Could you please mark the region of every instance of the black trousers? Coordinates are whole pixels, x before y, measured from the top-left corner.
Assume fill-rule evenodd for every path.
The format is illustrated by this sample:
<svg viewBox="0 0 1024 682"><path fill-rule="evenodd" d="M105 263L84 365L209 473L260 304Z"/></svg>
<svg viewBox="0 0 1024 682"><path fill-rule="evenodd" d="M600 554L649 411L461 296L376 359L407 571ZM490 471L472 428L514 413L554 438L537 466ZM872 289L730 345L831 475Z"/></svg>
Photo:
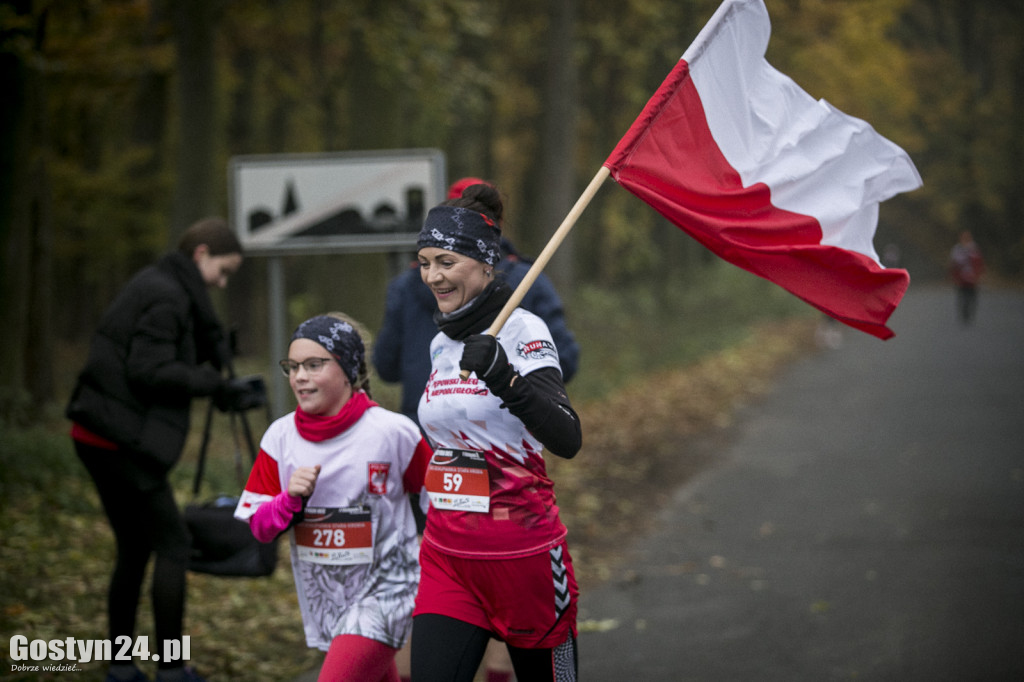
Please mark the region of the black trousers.
<svg viewBox="0 0 1024 682"><path fill-rule="evenodd" d="M971 284L962 284L957 287L957 306L960 320L964 325L972 323L977 307L977 289L975 285Z"/></svg>
<svg viewBox="0 0 1024 682"><path fill-rule="evenodd" d="M108 592L108 632L112 642L123 635L134 639L138 604L150 556L155 556L151 596L156 640L154 652L162 654L164 640L182 640L188 556L190 546L188 532L166 477L158 478L140 470L137 464L140 455L122 450L111 451L75 441L76 451L94 482L115 537L117 554ZM160 667L178 667L180 662L170 664L160 661Z"/></svg>
<svg viewBox="0 0 1024 682"><path fill-rule="evenodd" d="M422 614L414 618L411 654L411 669L413 682L472 682L483 658L491 633L479 627L450 617L434 614ZM575 638L570 637L565 643L552 649L525 649L509 646L508 649L517 680L536 682L576 682L578 663Z"/></svg>

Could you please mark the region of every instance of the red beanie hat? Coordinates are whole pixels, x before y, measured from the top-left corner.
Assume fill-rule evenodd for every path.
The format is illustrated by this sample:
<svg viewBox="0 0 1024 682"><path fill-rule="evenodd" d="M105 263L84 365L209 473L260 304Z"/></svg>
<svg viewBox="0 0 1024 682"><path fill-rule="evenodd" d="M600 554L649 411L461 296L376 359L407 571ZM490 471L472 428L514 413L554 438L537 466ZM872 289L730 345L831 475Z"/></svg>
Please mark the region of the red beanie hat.
<svg viewBox="0 0 1024 682"><path fill-rule="evenodd" d="M452 183L448 189L447 199L453 199L461 197L465 189L473 185L480 184L490 185L492 184L480 178L474 177L464 177Z"/></svg>

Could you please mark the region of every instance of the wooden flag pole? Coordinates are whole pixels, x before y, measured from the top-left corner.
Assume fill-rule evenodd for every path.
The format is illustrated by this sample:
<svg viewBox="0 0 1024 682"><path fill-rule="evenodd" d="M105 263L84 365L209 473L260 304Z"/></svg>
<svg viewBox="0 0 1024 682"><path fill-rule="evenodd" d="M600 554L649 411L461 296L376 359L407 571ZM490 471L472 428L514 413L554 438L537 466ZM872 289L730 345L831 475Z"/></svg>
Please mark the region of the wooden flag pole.
<svg viewBox="0 0 1024 682"><path fill-rule="evenodd" d="M494 337L498 334L511 314L516 308L575 224L600 187L610 174L608 167L602 166L551 238L489 328L486 333ZM464 370L459 374L462 380L468 379L470 372Z"/></svg>

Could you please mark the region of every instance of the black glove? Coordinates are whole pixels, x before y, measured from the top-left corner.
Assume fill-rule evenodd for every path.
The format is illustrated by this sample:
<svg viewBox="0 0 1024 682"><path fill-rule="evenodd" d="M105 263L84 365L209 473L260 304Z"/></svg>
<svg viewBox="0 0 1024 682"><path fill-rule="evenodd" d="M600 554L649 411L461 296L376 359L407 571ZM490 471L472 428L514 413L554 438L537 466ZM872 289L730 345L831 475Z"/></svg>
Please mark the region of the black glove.
<svg viewBox="0 0 1024 682"><path fill-rule="evenodd" d="M460 369L476 373L477 377L485 382L492 392L497 395L507 389L517 375L515 371L508 361L507 355L494 336L483 334L476 334L465 338L463 353L460 363Z"/></svg>
<svg viewBox="0 0 1024 682"><path fill-rule="evenodd" d="M212 396L214 404L221 412L243 411L266 404L266 395L265 384L259 375L250 377L225 379Z"/></svg>

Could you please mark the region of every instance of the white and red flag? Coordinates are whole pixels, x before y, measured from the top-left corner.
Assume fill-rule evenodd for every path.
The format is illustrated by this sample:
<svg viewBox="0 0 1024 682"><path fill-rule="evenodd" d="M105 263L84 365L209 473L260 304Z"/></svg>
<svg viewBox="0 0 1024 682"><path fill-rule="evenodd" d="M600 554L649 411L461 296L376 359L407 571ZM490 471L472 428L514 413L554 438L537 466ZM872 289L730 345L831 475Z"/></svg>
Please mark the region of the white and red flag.
<svg viewBox="0 0 1024 682"><path fill-rule="evenodd" d="M909 286L907 271L882 267L873 246L880 201L921 186L921 178L907 154L864 121L845 114L823 100L816 101L789 78L772 67L764 57L771 29L763 0L726 0L682 57L604 164L616 181L723 259L777 284L836 319L885 340L894 334L885 324Z"/></svg>

